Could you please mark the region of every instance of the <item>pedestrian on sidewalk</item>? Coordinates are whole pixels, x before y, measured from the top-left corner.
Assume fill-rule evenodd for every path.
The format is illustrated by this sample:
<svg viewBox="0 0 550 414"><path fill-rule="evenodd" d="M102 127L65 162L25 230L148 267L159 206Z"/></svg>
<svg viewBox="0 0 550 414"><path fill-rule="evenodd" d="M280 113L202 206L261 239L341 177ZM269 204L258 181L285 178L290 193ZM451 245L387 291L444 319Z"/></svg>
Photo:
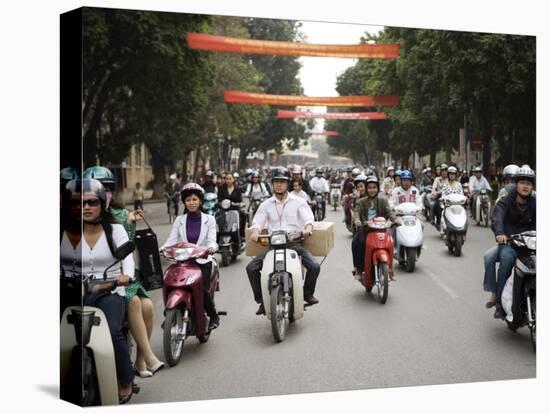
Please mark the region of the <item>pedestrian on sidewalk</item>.
<svg viewBox="0 0 550 414"><path fill-rule="evenodd" d="M134 206L134 210L143 210L143 206L144 192L142 188L141 187L141 183L137 181L133 194Z"/></svg>

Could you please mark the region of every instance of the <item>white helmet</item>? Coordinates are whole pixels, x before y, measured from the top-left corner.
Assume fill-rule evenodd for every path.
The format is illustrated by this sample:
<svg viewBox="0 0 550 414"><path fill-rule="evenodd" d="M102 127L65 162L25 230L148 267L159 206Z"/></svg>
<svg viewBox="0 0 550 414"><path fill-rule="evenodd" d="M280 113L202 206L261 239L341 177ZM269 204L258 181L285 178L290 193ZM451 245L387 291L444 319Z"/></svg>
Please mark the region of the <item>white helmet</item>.
<svg viewBox="0 0 550 414"><path fill-rule="evenodd" d="M512 178L517 173L520 168L520 167L514 164L510 164L506 166L505 166L503 170L503 177L504 179L508 178Z"/></svg>
<svg viewBox="0 0 550 414"><path fill-rule="evenodd" d="M360 169L356 167L357 168L353 168L352 172L352 176L355 177L359 175L361 171L360 170Z"/></svg>
<svg viewBox="0 0 550 414"><path fill-rule="evenodd" d="M177 175L175 173L173 174L172 174L169 176L170 180L175 180L177 179Z"/></svg>
<svg viewBox="0 0 550 414"><path fill-rule="evenodd" d="M514 180L516 183L521 180L528 180L533 182L534 185L535 179L535 172L526 164L521 167L518 170L514 177Z"/></svg>
<svg viewBox="0 0 550 414"><path fill-rule="evenodd" d="M453 166L449 166L447 170L448 174L453 174L451 173L457 174L457 168Z"/></svg>

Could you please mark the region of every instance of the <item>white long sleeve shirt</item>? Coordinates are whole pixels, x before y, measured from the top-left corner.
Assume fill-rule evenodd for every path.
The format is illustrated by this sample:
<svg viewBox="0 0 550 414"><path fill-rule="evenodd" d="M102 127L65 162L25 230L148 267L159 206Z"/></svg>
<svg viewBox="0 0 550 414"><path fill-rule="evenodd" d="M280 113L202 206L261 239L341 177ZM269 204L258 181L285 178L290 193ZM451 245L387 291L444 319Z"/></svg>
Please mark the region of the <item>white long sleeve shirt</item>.
<svg viewBox="0 0 550 414"><path fill-rule="evenodd" d="M310 180L310 185L312 190L315 192L322 193L329 192L329 187L328 183L324 178L314 177Z"/></svg>
<svg viewBox="0 0 550 414"><path fill-rule="evenodd" d="M288 232L295 232L302 231L307 224L313 224L314 218L311 208L304 199L288 192L287 198L282 202L278 201L274 195L262 203L255 214L251 228L260 230L266 227L269 232L279 230L284 230Z"/></svg>
<svg viewBox="0 0 550 414"><path fill-rule="evenodd" d="M472 193L475 192L477 193L483 189L485 189L489 191L493 191L487 179L483 176L478 180L477 177L473 176L469 178L469 189Z"/></svg>
<svg viewBox="0 0 550 414"><path fill-rule="evenodd" d="M400 186L393 189L389 202L391 207L395 207L402 203L409 202L415 203L418 207L422 206L421 196L419 191L416 187L411 185L408 190L402 189L404 188Z"/></svg>
<svg viewBox="0 0 550 414"><path fill-rule="evenodd" d="M61 241L61 265L65 272L66 276L77 275L81 274L90 276L94 279L102 279L104 270L117 260L112 255L109 248L105 231L99 238L93 248L87 244L84 234L75 249L64 231ZM114 278L122 274L128 276L133 280L134 277L135 265L133 254L129 254L122 262L121 265L113 266L107 273L107 278ZM121 224L112 224L112 235L115 248L120 246L129 240L127 232ZM125 297L125 287L119 286L111 292Z"/></svg>

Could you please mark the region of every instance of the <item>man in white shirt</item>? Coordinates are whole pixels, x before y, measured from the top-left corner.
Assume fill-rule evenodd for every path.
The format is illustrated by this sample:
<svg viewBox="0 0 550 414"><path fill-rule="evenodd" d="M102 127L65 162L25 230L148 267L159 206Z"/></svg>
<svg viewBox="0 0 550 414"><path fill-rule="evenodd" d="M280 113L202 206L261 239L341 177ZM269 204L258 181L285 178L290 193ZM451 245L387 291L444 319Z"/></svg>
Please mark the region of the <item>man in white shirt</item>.
<svg viewBox="0 0 550 414"><path fill-rule="evenodd" d="M472 195L472 207L471 209L472 217L475 217L475 213L477 206L477 202L480 191L484 189L490 192L493 191L487 179L483 176L481 167L478 166L473 168L473 174L469 180L469 189Z"/></svg>
<svg viewBox="0 0 550 414"><path fill-rule="evenodd" d="M421 197L417 188L412 185L412 181L413 177L411 171L406 170L401 173L401 185L393 189L390 199L390 206L395 207L402 203L409 202L415 203L418 207L422 207Z"/></svg>
<svg viewBox="0 0 550 414"><path fill-rule="evenodd" d="M330 190L328 182L323 176L323 168L319 167L316 170L316 176L310 180L310 185L312 192L312 197L314 197L316 193L323 193L323 201L321 206L314 206L315 209L320 208L322 209L322 217L324 218L326 214L326 204L325 200L328 198L328 194Z"/></svg>
<svg viewBox="0 0 550 414"><path fill-rule="evenodd" d="M290 175L287 169L282 167L275 170L272 179L274 195L262 203L255 214L251 227L252 231L251 240L257 242L261 229L266 228L271 232L278 230L284 230L291 233L302 231L305 237L311 235L313 228L314 217L306 201L288 192ZM304 301L310 305L318 303L317 299L313 296L317 278L320 272L320 266L309 252L300 245L295 245L291 248L301 256L303 265L307 270L304 285ZM266 313L262 302L261 285L261 270L266 252L255 257L248 265L246 269L254 295L254 299L260 306L256 314L260 315Z"/></svg>

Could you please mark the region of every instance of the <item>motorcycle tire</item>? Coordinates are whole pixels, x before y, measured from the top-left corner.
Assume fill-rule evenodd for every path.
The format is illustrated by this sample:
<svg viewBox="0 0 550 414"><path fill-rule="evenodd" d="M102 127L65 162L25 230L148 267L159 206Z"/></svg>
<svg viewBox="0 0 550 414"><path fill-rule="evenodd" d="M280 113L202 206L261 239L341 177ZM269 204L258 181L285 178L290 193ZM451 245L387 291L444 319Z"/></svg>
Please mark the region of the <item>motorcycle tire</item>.
<svg viewBox="0 0 550 414"><path fill-rule="evenodd" d="M227 267L229 264L229 251L228 253L225 249L221 251L222 259L222 267Z"/></svg>
<svg viewBox="0 0 550 414"><path fill-rule="evenodd" d="M381 304L385 304L388 298L389 282L388 267L387 263L381 262L377 264L378 268L378 279L376 282L377 296Z"/></svg>
<svg viewBox="0 0 550 414"><path fill-rule="evenodd" d="M456 234L454 238L454 246L453 251L454 249L454 254L456 257L460 257L461 255L463 240L463 235L461 234Z"/></svg>
<svg viewBox="0 0 550 414"><path fill-rule="evenodd" d="M176 308L167 311L163 331L163 346L165 359L169 366L174 366L178 364L182 354L184 342L184 340L178 341L176 337L176 330L179 325L180 328L183 324L182 316L184 313L181 308Z"/></svg>
<svg viewBox="0 0 550 414"><path fill-rule="evenodd" d="M282 311L283 305L282 301L283 295L283 288L281 284L279 284L272 288L270 294L271 318L271 324L273 336L276 342L282 342L286 336L286 332L288 328L289 320L284 318Z"/></svg>
<svg viewBox="0 0 550 414"><path fill-rule="evenodd" d="M416 249L412 247L410 247L406 249L406 258L407 256L406 264L406 268L407 272L411 273L413 272L415 268L416 258Z"/></svg>
<svg viewBox="0 0 550 414"><path fill-rule="evenodd" d="M484 211L482 215L483 215L483 221L484 227L488 227L489 221L489 213L488 211Z"/></svg>
<svg viewBox="0 0 550 414"><path fill-rule="evenodd" d="M533 296L531 299L531 310L534 320L533 324L529 326L531 342L533 347L533 351L536 352L536 297Z"/></svg>

